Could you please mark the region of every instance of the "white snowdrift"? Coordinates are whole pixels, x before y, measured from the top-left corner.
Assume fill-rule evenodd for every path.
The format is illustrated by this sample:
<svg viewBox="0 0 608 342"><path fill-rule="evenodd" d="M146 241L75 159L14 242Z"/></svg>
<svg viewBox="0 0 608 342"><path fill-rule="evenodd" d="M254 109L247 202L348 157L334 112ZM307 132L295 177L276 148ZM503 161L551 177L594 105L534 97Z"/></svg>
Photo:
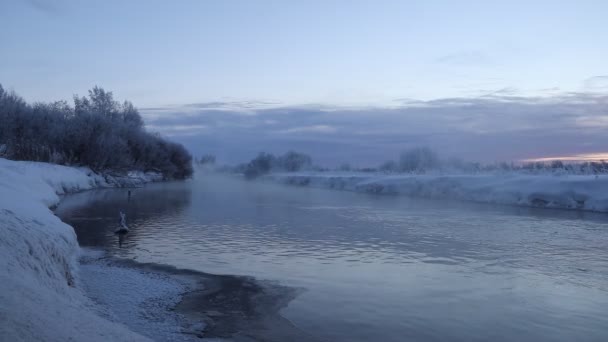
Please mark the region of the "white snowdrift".
<svg viewBox="0 0 608 342"><path fill-rule="evenodd" d="M415 197L464 200L478 202L591 211L608 212L608 176L578 175L544 175L516 173L506 173L463 175L398 175L351 173L278 173L268 175L264 178L287 184L363 192L387 194L399 194Z"/></svg>
<svg viewBox="0 0 608 342"><path fill-rule="evenodd" d="M137 341L146 339L120 324L106 320L98 315L95 307L80 289L76 287L78 246L74 230L59 220L48 208L59 201L59 194L108 185L102 177L96 175L89 170L32 162L16 162L0 158L0 341Z"/></svg>

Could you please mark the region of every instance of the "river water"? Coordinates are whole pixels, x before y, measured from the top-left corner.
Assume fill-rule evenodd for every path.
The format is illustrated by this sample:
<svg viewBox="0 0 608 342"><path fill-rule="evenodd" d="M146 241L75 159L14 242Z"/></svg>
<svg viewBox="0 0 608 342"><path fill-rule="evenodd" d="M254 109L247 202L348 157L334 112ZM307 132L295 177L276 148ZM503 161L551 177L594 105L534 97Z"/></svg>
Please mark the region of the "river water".
<svg viewBox="0 0 608 342"><path fill-rule="evenodd" d="M55 213L74 227L82 246L104 249L113 256L171 265L211 273L253 276L303 290L281 313L300 329L322 340L337 341L608 341L608 215L565 211L475 204L291 187L276 184L252 182L222 176L199 175L194 181L152 184L133 191L129 200L125 189L96 190L67 196ZM126 212L130 233L121 242L113 232L119 221L118 210Z"/></svg>

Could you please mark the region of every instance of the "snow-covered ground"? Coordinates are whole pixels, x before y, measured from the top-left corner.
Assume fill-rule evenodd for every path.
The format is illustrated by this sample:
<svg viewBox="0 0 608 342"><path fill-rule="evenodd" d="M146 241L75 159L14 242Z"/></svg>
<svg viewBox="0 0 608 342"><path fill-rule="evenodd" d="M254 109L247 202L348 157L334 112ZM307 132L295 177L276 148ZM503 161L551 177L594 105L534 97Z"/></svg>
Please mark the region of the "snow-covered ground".
<svg viewBox="0 0 608 342"><path fill-rule="evenodd" d="M202 341L198 336L205 328L205 324L201 322L195 322L174 310L175 306L182 300L182 295L196 287L196 280L184 276L180 277L160 272L152 272L139 268L122 265L102 252L84 248L80 259L79 272L81 276L77 284L85 289L88 296L98 305L102 316L114 321L120 321L134 331L158 341Z"/></svg>
<svg viewBox="0 0 608 342"><path fill-rule="evenodd" d="M398 194L415 197L463 200L478 202L591 211L608 212L608 175L570 175L511 173L461 174L448 175L432 174L426 175L334 172L302 172L298 173L275 173L265 176L265 179L293 185L385 194Z"/></svg>
<svg viewBox="0 0 608 342"><path fill-rule="evenodd" d="M129 341L148 340L142 336L129 330L123 325L100 316L97 306L91 302L79 286L77 261L79 249L74 230L54 215L49 207L58 203L60 194L111 185L105 179L85 168L74 168L35 162L16 162L0 158L0 341Z"/></svg>

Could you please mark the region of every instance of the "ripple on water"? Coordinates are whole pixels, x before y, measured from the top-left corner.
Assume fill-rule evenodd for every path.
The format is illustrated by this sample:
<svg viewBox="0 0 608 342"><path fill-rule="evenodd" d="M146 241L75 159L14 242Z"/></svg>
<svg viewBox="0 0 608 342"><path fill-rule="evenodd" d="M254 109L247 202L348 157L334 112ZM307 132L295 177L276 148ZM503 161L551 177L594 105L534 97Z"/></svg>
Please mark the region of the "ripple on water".
<svg viewBox="0 0 608 342"><path fill-rule="evenodd" d="M364 341L370 339L388 341L416 340L507 341L519 340L536 341L608 340L608 227L606 215L419 200L307 189L298 189L225 181L199 180L186 186L159 184L137 191L145 200L128 203L110 192L99 198L89 194L81 204L58 210L60 216L75 227L81 244L102 247L115 255L162 263L214 273L250 275L308 289L282 311L297 326L332 341ZM132 232L120 249L112 230L119 209L125 209ZM83 221L83 217L105 218Z"/></svg>

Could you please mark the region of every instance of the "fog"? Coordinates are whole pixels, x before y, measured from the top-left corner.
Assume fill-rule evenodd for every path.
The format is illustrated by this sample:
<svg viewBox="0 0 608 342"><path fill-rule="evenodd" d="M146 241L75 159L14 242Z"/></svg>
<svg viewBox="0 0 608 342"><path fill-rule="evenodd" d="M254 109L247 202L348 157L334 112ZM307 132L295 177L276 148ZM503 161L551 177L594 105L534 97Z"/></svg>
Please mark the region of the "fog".
<svg viewBox="0 0 608 342"><path fill-rule="evenodd" d="M265 283L269 280L301 291L280 313L296 327L312 336L298 340L293 338L255 339L261 341L430 341L445 340L478 341L553 341L606 340L606 262L603 251L608 241L605 214L454 201L448 188L452 181L428 182L430 177L420 177L412 189L424 185L442 187L430 192L445 197L431 199L406 196L383 196L360 192L316 189L323 186L312 178L308 186L284 186L271 181L246 181L238 177L199 172L192 181L152 184L134 191L130 202L124 189L78 194L57 209L61 217L74 225L82 245L107 249L111 255L146 263L154 262L207 273L244 275ZM481 192L469 181L453 188L467 194L498 194L501 188L512 197L528 197L514 195L513 178L496 176L491 191L485 185ZM521 182L522 190L537 194L553 191L563 194L574 193L557 188L562 177L536 177L541 183ZM130 233L122 244L113 231L119 210L126 210ZM251 337L259 330L274 333L281 328L256 325L242 334ZM602 177L591 186L604 195L608 179ZM226 300L241 302L247 295L240 293ZM219 311L223 316L239 322L232 312Z"/></svg>

